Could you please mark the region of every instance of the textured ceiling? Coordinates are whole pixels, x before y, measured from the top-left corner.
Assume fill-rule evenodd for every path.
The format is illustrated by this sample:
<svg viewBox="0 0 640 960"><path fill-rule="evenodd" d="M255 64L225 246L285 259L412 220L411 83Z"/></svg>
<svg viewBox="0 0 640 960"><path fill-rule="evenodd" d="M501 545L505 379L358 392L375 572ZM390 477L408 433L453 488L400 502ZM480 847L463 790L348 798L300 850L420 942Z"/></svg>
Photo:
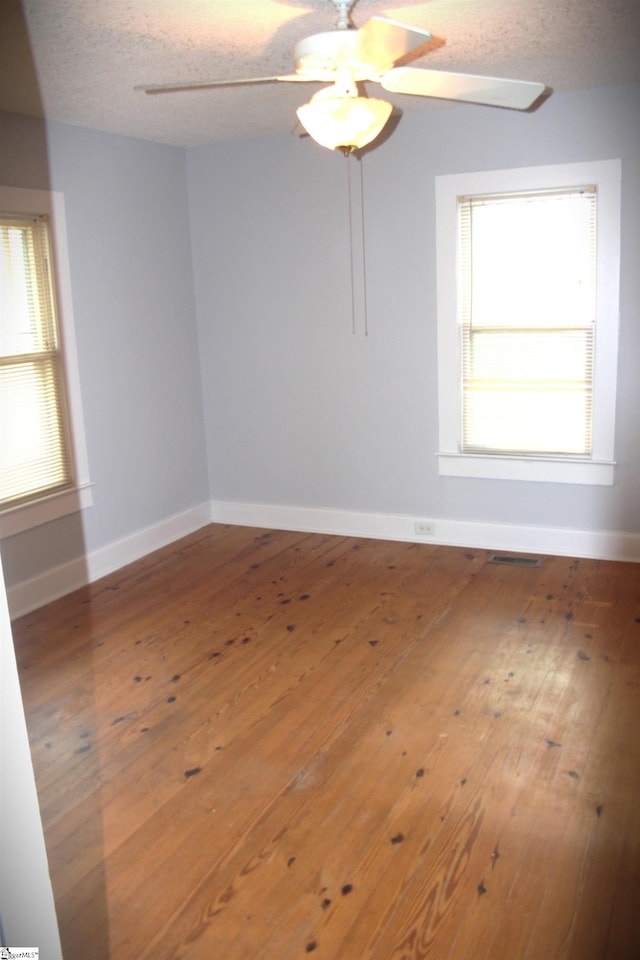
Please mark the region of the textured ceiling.
<svg viewBox="0 0 640 960"><path fill-rule="evenodd" d="M292 72L294 43L308 35L334 29L337 15L331 0L22 0L0 0L0 109L182 146L290 131L295 124L295 110L317 87L297 84L272 84L174 93L151 97L133 88L140 84L265 76ZM640 0L357 0L352 13L356 26L376 14L426 29L445 42L411 65L543 82L556 91L640 81ZM403 112L439 108L444 102L384 93Z"/></svg>

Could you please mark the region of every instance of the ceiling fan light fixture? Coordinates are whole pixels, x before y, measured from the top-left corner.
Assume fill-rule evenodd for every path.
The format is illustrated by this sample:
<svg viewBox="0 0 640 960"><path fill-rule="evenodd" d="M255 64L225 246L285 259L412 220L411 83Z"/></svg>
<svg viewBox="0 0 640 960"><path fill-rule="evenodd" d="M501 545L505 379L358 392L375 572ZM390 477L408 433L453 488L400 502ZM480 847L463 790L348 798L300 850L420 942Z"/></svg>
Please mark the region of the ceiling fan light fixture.
<svg viewBox="0 0 640 960"><path fill-rule="evenodd" d="M386 101L370 98L342 94L333 86L322 90L315 94L309 102L298 108L297 113L299 120L312 138L322 146L334 150L339 150L347 154L370 143L381 133L392 111L392 105Z"/></svg>

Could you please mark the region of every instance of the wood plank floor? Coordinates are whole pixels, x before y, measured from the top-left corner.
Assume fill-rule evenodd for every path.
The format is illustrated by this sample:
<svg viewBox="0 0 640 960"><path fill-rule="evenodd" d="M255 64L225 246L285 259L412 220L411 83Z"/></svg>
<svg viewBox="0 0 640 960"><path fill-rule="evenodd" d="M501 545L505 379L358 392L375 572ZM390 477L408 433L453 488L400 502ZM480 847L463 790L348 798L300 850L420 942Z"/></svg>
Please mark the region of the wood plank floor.
<svg viewBox="0 0 640 960"><path fill-rule="evenodd" d="M492 564L484 551L213 525L14 623L14 634L65 960L292 960L309 955L325 960L623 960L640 956L640 565L544 557L539 567Z"/></svg>

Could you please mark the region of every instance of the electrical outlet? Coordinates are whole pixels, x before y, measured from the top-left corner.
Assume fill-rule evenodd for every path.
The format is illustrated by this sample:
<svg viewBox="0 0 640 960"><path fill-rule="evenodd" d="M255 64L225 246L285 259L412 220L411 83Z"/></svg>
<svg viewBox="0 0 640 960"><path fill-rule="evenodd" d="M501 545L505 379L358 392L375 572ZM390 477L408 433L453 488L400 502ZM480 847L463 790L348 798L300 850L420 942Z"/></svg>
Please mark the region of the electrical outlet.
<svg viewBox="0 0 640 960"><path fill-rule="evenodd" d="M415 533L420 536L435 536L435 524L431 521L416 521L414 527Z"/></svg>

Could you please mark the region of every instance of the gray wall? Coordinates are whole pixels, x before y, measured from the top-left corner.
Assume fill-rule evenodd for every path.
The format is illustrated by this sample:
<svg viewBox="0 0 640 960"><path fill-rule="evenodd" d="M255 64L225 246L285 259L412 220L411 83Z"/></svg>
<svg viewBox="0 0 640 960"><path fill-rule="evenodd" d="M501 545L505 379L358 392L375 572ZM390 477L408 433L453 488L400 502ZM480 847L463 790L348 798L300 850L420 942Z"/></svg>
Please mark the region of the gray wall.
<svg viewBox="0 0 640 960"><path fill-rule="evenodd" d="M193 149L188 154L189 191L211 493L213 499L581 529L640 532L638 405L640 221L640 138L638 86L553 95L534 115L463 106L404 117L389 141L352 166L352 195L359 192L360 172L364 180L368 337L362 334L362 302L357 302L356 335L352 334L346 160L306 141L283 137ZM620 363L616 445L616 484L610 488L438 477L437 466L437 395L434 177L445 173L621 157L623 180Z"/></svg>
<svg viewBox="0 0 640 960"><path fill-rule="evenodd" d="M208 493L190 245L184 150L52 123L45 129L37 121L6 115L0 119L0 182L6 185L61 190L65 197L73 302L90 470L94 505L79 515L61 519L3 541L2 552L7 586L22 581L207 501Z"/></svg>

